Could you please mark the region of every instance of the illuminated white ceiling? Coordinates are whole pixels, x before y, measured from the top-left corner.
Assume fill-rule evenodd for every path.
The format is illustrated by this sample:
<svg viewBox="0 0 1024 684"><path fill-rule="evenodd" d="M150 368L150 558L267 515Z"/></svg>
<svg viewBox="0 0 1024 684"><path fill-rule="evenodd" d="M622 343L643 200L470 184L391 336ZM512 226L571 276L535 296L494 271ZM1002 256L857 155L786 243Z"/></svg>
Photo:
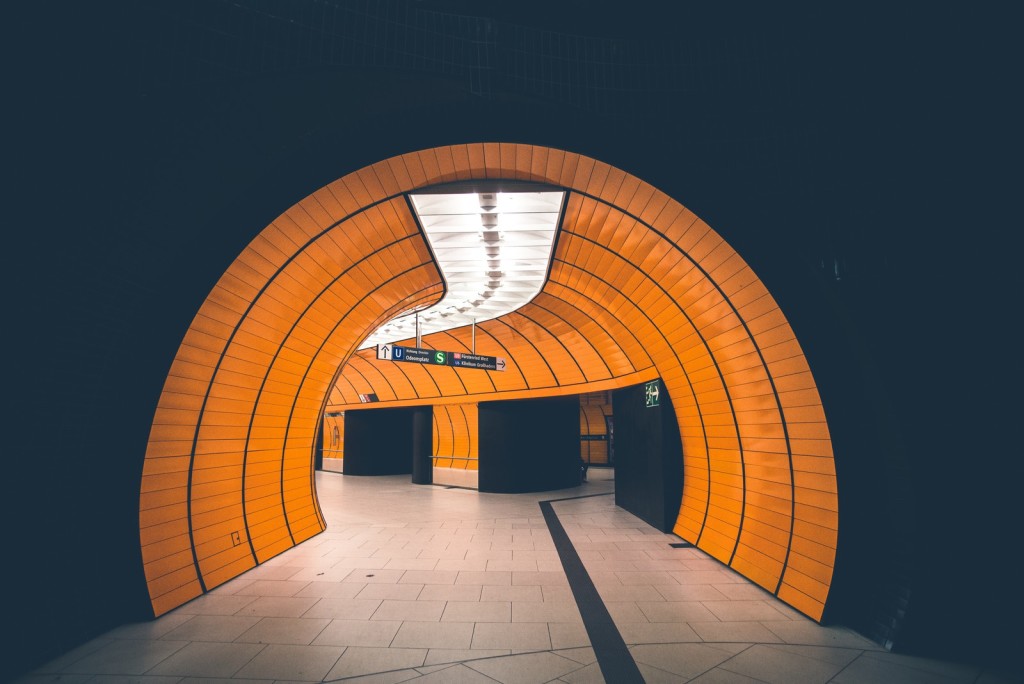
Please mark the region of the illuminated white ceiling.
<svg viewBox="0 0 1024 684"><path fill-rule="evenodd" d="M409 198L446 284L446 295L434 306L397 318L377 329L360 345L360 349L416 337L416 313L419 319L420 333L425 335L492 319L511 312L526 304L541 291L547 276L564 195L563 191L511 191L411 194Z"/></svg>

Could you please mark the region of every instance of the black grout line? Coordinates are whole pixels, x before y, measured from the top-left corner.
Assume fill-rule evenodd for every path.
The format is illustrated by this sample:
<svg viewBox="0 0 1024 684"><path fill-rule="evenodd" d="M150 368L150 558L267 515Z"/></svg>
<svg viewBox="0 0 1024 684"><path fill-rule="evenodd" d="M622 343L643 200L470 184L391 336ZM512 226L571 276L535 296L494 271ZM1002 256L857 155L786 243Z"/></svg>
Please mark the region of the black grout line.
<svg viewBox="0 0 1024 684"><path fill-rule="evenodd" d="M644 679L573 545L552 506L554 502L608 495L609 493L557 499L538 502L560 559L602 673L606 681L618 684L644 683Z"/></svg>

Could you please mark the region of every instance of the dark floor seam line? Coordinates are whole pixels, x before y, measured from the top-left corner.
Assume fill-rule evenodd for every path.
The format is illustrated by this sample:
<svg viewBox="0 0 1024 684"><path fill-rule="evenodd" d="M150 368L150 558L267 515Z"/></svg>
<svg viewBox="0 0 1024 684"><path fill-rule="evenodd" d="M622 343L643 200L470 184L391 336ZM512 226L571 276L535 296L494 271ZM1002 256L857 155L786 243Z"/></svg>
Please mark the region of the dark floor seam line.
<svg viewBox="0 0 1024 684"><path fill-rule="evenodd" d="M603 676L606 681L618 684L643 684L644 680L637 665L617 628L565 530L553 509L552 501L564 501L601 495L586 495L538 502L555 546Z"/></svg>

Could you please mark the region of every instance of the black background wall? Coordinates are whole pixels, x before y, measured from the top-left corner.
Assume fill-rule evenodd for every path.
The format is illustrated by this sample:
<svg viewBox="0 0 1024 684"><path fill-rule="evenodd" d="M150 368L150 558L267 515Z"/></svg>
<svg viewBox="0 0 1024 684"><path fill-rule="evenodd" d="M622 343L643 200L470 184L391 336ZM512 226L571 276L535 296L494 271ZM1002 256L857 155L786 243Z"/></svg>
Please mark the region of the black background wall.
<svg viewBox="0 0 1024 684"><path fill-rule="evenodd" d="M547 491L576 486L582 481L579 454L579 396L522 400L480 402L478 415L479 437L479 476L478 487L481 492L499 492L503 493Z"/></svg>
<svg viewBox="0 0 1024 684"><path fill-rule="evenodd" d="M1009 554L1017 540L1021 358L1017 331L1020 120L1016 85L1022 56L1011 7L955 4L778 7L646 2L628 4L404 2L280 3L140 1L19 3L4 9L5 177L3 188L4 403L2 516L9 573L5 617L18 628L9 640L5 668L19 670L149 611L138 548L138 492L143 454L157 399L181 338L209 290L249 240L292 203L341 175L394 154L441 144L493 140L537 143L588 154L634 174L688 206L724 236L762 277L792 323L821 389L836 448L842 525L833 618L893 638L898 651L990 662L1008 653L1021 598ZM396 28L428 11L478 16L474 27L532 27L582 39L554 58L526 51L538 77L522 81L495 40L466 68L404 58ZM291 14L352 7L330 24ZM600 38L592 63L568 61ZM617 68L610 54L642 55ZM886 622L906 608L897 630Z"/></svg>
<svg viewBox="0 0 1024 684"><path fill-rule="evenodd" d="M659 393L657 406L647 406L645 383L616 390L612 393L613 411L615 418L615 503L660 530L670 533L678 516L683 482L683 457L680 432L669 394L658 379Z"/></svg>
<svg viewBox="0 0 1024 684"><path fill-rule="evenodd" d="M350 409L345 412L345 442L343 471L345 475L388 475L412 473L418 408L412 407L380 409Z"/></svg>

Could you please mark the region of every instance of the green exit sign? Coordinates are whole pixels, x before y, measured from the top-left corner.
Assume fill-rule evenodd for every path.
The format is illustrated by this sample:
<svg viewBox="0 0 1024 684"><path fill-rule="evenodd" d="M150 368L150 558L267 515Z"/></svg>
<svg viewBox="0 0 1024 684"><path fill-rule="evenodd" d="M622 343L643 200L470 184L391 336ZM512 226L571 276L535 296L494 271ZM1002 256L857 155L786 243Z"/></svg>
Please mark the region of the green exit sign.
<svg viewBox="0 0 1024 684"><path fill-rule="evenodd" d="M659 406L660 386L660 380L654 380L645 384L645 406L649 408Z"/></svg>

